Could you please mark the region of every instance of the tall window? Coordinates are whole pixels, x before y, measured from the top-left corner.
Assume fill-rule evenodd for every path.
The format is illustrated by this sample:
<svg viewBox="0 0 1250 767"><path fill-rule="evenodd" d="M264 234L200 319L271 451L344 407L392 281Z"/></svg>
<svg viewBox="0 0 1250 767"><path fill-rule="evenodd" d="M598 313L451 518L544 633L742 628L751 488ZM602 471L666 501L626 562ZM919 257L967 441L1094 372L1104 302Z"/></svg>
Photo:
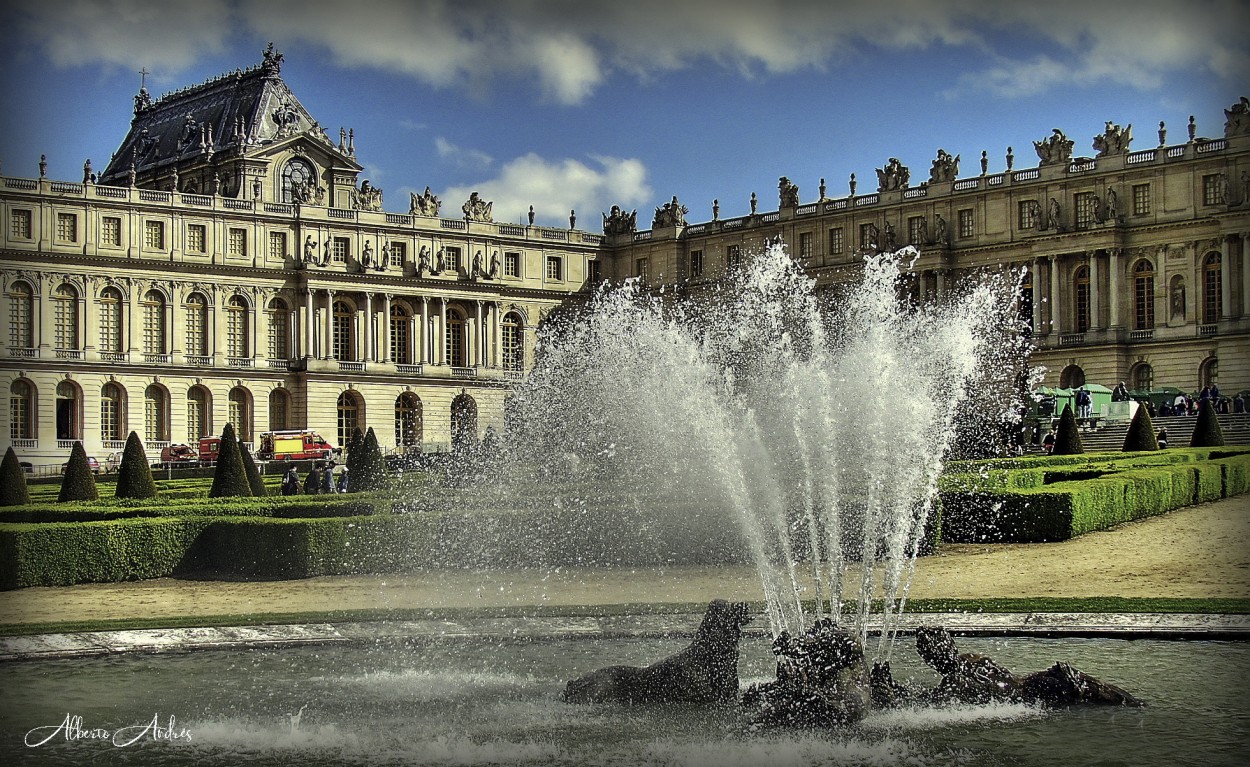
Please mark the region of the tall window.
<svg viewBox="0 0 1250 767"><path fill-rule="evenodd" d="M187 392L187 415L186 419L187 431L187 440L190 445L197 445L200 438L211 435L210 411L211 397L208 391L202 386L194 386Z"/></svg>
<svg viewBox="0 0 1250 767"><path fill-rule="evenodd" d="M1029 199L1031 200L1023 200L1018 203L1018 229L1023 230L1036 229L1039 223L1041 207L1037 200Z"/></svg>
<svg viewBox="0 0 1250 767"><path fill-rule="evenodd" d="M1073 291L1075 319L1075 328L1078 333L1083 333L1089 329L1090 325L1090 276L1089 267L1081 266L1076 271L1074 277Z"/></svg>
<svg viewBox="0 0 1250 767"><path fill-rule="evenodd" d="M799 258L805 263L809 262L813 255L813 237L811 232L803 232L799 234Z"/></svg>
<svg viewBox="0 0 1250 767"><path fill-rule="evenodd" d="M447 270L454 271L458 271L461 266L461 252L459 248L451 247L445 248L445 266Z"/></svg>
<svg viewBox="0 0 1250 767"><path fill-rule="evenodd" d="M27 209L13 209L11 212L11 226L10 230L12 238L21 239L32 239L32 211Z"/></svg>
<svg viewBox="0 0 1250 767"><path fill-rule="evenodd" d="M969 238L973 236L975 232L974 210L970 209L958 210L958 230L960 238Z"/></svg>
<svg viewBox="0 0 1250 767"><path fill-rule="evenodd" d="M275 298L271 300L268 306L268 358L273 359L288 359L290 355L289 350L289 314L287 306L283 300Z"/></svg>
<svg viewBox="0 0 1250 767"><path fill-rule="evenodd" d="M252 441L252 400L250 392L244 387L235 387L230 390L228 397L228 421L234 425L238 437L241 441L248 442Z"/></svg>
<svg viewBox="0 0 1250 767"><path fill-rule="evenodd" d="M11 285L9 295L9 346L16 348L28 349L35 346L33 318L34 314L34 297L32 285L25 282L16 282Z"/></svg>
<svg viewBox="0 0 1250 767"><path fill-rule="evenodd" d="M167 354L165 319L166 315L164 295L154 290L149 290L144 297L143 306L144 326L143 330L144 344L144 353L149 354Z"/></svg>
<svg viewBox="0 0 1250 767"><path fill-rule="evenodd" d="M152 384L145 389L145 441L149 443L166 442L170 440L169 421L169 401L168 394L164 388L156 384Z"/></svg>
<svg viewBox="0 0 1250 767"><path fill-rule="evenodd" d="M875 248L878 244L878 227L872 222L860 224L859 239L859 246L861 250L864 249Z"/></svg>
<svg viewBox="0 0 1250 767"><path fill-rule="evenodd" d="M201 254L206 252L206 243L207 237L206 226L201 224L189 224L187 228L187 238L186 251Z"/></svg>
<svg viewBox="0 0 1250 767"><path fill-rule="evenodd" d="M29 382L23 379L14 380L10 387L10 440L28 440L35 439L34 421L35 407L35 389Z"/></svg>
<svg viewBox="0 0 1250 767"><path fill-rule="evenodd" d="M924 238L926 226L926 219L922 216L913 216L908 218L908 243L912 245L924 245Z"/></svg>
<svg viewBox="0 0 1250 767"><path fill-rule="evenodd" d="M398 268L402 267L406 258L406 243L392 242L389 243L389 257L388 266Z"/></svg>
<svg viewBox="0 0 1250 767"><path fill-rule="evenodd" d="M333 315L332 330L333 358L340 361L355 361L353 329L355 316L353 309L344 301L334 301L332 309Z"/></svg>
<svg viewBox="0 0 1250 767"><path fill-rule="evenodd" d="M101 227L101 244L110 246L121 247L121 219L118 217L109 217L107 216L102 218Z"/></svg>
<svg viewBox="0 0 1250 767"><path fill-rule="evenodd" d="M56 397L55 406L57 440L82 440L81 417L81 399L79 387L71 381L65 380L58 384L55 391Z"/></svg>
<svg viewBox="0 0 1250 767"><path fill-rule="evenodd" d="M647 258L638 258L635 263L635 275L641 279L644 283L648 281L648 268L649 266Z"/></svg>
<svg viewBox="0 0 1250 767"><path fill-rule="evenodd" d="M1148 260L1142 259L1134 266L1134 297L1135 329L1142 330L1154 328L1154 285L1155 273L1152 265Z"/></svg>
<svg viewBox="0 0 1250 767"><path fill-rule="evenodd" d="M287 254L287 234L284 232L270 232L269 237L269 248L268 259L276 261L280 261L284 260Z"/></svg>
<svg viewBox="0 0 1250 767"><path fill-rule="evenodd" d="M100 436L103 441L115 441L124 439L124 429L125 425L123 420L124 392L119 384L111 382L102 387L101 400Z"/></svg>
<svg viewBox="0 0 1250 767"><path fill-rule="evenodd" d="M1133 211L1134 215L1148 215L1151 211L1150 184L1140 184L1132 186L1132 197Z"/></svg>
<svg viewBox="0 0 1250 767"><path fill-rule="evenodd" d="M101 352L116 354L123 352L123 297L118 289L110 287L105 289L100 293L99 308L99 348Z"/></svg>
<svg viewBox="0 0 1250 767"><path fill-rule="evenodd" d="M558 256L547 256L546 261L546 278L550 281L559 281L563 280L562 258Z"/></svg>
<svg viewBox="0 0 1250 767"><path fill-rule="evenodd" d="M1224 202L1222 187L1222 178L1221 174L1210 174L1202 177L1203 205L1208 206L1217 205Z"/></svg>
<svg viewBox="0 0 1250 767"><path fill-rule="evenodd" d="M227 245L227 252L229 256L236 257L247 257L247 233L245 229L241 228L231 228L228 230Z"/></svg>
<svg viewBox="0 0 1250 767"><path fill-rule="evenodd" d="M1092 192L1083 192L1075 194L1075 224L1078 229L1082 229L1087 228L1095 223L1094 197Z"/></svg>
<svg viewBox="0 0 1250 767"><path fill-rule="evenodd" d="M1218 322L1222 313L1221 268L1221 254L1217 252L1211 252L1205 258L1203 264L1203 324L1210 324Z"/></svg>
<svg viewBox="0 0 1250 767"><path fill-rule="evenodd" d="M77 227L78 219L77 215L72 213L57 213L57 221L56 238L58 242L69 243L75 243L78 239Z"/></svg>
<svg viewBox="0 0 1250 767"><path fill-rule="evenodd" d="M521 254L518 252L504 252L504 276L513 277L520 277Z"/></svg>
<svg viewBox="0 0 1250 767"><path fill-rule="evenodd" d="M1218 358L1211 357L1203 361L1200 366L1199 373L1199 383L1200 387L1212 386L1218 384Z"/></svg>
<svg viewBox="0 0 1250 767"><path fill-rule="evenodd" d="M397 364L411 364L409 328L411 324L410 316L403 306L392 303L389 320L389 352L391 361Z"/></svg>
<svg viewBox="0 0 1250 767"><path fill-rule="evenodd" d="M451 434L453 450L458 451L477 443L477 430L478 412L475 400L466 393L462 393L453 399L451 407Z"/></svg>
<svg viewBox="0 0 1250 767"><path fill-rule="evenodd" d="M465 357L465 321L458 313L449 311L447 315L447 326L445 336L445 349L447 364L458 367L466 366Z"/></svg>
<svg viewBox="0 0 1250 767"><path fill-rule="evenodd" d="M1135 390L1142 391L1147 391L1153 388L1153 370L1152 366L1146 363L1140 363L1133 368L1132 374L1133 386Z"/></svg>
<svg viewBox="0 0 1250 767"><path fill-rule="evenodd" d="M312 186L316 186L315 172L311 164L301 158L293 158L283 168L281 180L281 201L285 203L294 203L293 189L302 186L306 183Z"/></svg>
<svg viewBox="0 0 1250 767"><path fill-rule="evenodd" d="M335 237L332 242L331 257L332 262L337 263L345 263L350 252L350 242L348 238L342 237Z"/></svg>
<svg viewBox="0 0 1250 767"><path fill-rule="evenodd" d="M395 444L400 447L413 447L421 444L423 428L422 404L418 396L411 392L403 392L395 401Z"/></svg>
<svg viewBox="0 0 1250 767"><path fill-rule="evenodd" d="M842 254L844 250L844 241L843 230L841 227L829 228L828 237L828 251L830 255Z"/></svg>
<svg viewBox="0 0 1250 767"><path fill-rule="evenodd" d="M507 371L518 372L522 371L524 366L524 357L522 327L520 318L515 313L508 313L503 319L501 326L501 340L503 368Z"/></svg>
<svg viewBox="0 0 1250 767"><path fill-rule="evenodd" d="M248 308L246 300L242 297L237 295L230 298L226 306L227 320L227 357L244 358L249 356L249 337Z"/></svg>
<svg viewBox="0 0 1250 767"><path fill-rule="evenodd" d="M739 245L733 244L726 247L726 264L727 268L732 269L738 267L741 263L741 249Z"/></svg>
<svg viewBox="0 0 1250 767"><path fill-rule="evenodd" d="M691 250L690 257L690 275L693 279L703 276L704 266L703 250Z"/></svg>
<svg viewBox="0 0 1250 767"><path fill-rule="evenodd" d="M78 293L74 287L68 284L62 284L55 291L53 295L54 309L54 343L56 349L79 349L79 326Z"/></svg>
<svg viewBox="0 0 1250 767"><path fill-rule="evenodd" d="M203 294L197 292L189 295L184 308L186 327L186 353L195 356L207 356L209 352L208 334L208 309L207 300Z"/></svg>
<svg viewBox="0 0 1250 767"><path fill-rule="evenodd" d="M360 427L361 419L361 409L358 395L351 391L345 391L340 394L337 403L337 420L338 442L340 447L346 446L354 430Z"/></svg>
<svg viewBox="0 0 1250 767"><path fill-rule="evenodd" d="M269 427L271 431L283 430L289 428L290 418L290 396L285 388L276 388L269 393Z"/></svg>
<svg viewBox="0 0 1250 767"><path fill-rule="evenodd" d="M146 248L152 250L165 250L165 235L164 222L160 221L149 220L145 222L145 236L144 243Z"/></svg>

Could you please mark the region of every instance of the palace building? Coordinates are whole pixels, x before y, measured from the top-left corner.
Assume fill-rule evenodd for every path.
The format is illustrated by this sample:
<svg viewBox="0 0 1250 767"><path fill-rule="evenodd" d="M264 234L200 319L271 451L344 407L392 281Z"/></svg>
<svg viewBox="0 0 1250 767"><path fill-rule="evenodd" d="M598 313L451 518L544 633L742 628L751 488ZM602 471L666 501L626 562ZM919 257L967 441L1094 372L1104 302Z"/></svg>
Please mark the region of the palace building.
<svg viewBox="0 0 1250 767"><path fill-rule="evenodd" d="M135 99L133 125L112 160L98 175L87 163L79 182L32 178L0 177L3 237L0 371L10 396L4 428L23 462L60 466L76 440L101 459L137 430L152 456L168 443L193 443L232 422L246 443L266 431L307 427L341 446L352 429L372 427L386 449L436 451L503 425L504 398L532 361L536 326L549 311L603 278L695 289L779 235L824 290L855 278L864 252L915 244L922 254L907 274L915 301L932 300L984 268L1025 270L1022 314L1031 324L1048 385L1125 382L1140 390L1169 384L1188 390L1216 381L1227 394L1250 386L1250 101L1231 106L1221 138L1200 138L1192 124L1186 141L1133 151L1131 129L1109 123L1093 140L1096 157L1073 157L1074 142L1059 130L1034 143L1039 165L1001 173L960 176L959 159L940 150L922 184L895 158L878 168L876 189L860 193L852 176L848 196L801 201L798 188L782 177L776 207L735 218L689 223L677 197L656 209L650 230L638 230L636 215L613 208L599 232L494 222L490 202L474 194L454 211L429 192L411 196L406 213L384 211L383 192L362 178L351 132L330 139L281 79L282 56L269 48L261 64L153 99L143 88Z"/></svg>

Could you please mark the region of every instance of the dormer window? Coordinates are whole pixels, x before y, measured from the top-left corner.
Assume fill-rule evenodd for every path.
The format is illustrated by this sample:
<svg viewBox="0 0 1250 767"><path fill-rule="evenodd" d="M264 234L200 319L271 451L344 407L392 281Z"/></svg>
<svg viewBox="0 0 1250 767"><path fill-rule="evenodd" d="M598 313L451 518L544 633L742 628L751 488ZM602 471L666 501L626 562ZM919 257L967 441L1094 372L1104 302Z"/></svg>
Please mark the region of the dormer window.
<svg viewBox="0 0 1250 767"><path fill-rule="evenodd" d="M285 166L282 172L281 200L285 203L295 202L294 195L294 189L316 190L317 185L315 168L304 158L292 158Z"/></svg>

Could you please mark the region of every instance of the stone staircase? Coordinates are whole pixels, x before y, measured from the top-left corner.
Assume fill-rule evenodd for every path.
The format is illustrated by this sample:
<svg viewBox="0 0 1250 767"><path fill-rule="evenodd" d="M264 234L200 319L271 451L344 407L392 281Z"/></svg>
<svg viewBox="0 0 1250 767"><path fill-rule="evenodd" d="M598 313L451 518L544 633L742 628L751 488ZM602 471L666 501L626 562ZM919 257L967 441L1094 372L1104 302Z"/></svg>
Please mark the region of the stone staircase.
<svg viewBox="0 0 1250 767"><path fill-rule="evenodd" d="M1122 449L1129 423L1125 421L1111 424L1104 423L1094 428L1081 429L1082 444L1087 452L1104 451L1118 451ZM1170 447L1188 447L1194 426L1197 421L1197 416L1170 416L1152 418L1155 431L1166 427L1168 433ZM1218 417L1226 445L1250 445L1250 414L1223 414Z"/></svg>

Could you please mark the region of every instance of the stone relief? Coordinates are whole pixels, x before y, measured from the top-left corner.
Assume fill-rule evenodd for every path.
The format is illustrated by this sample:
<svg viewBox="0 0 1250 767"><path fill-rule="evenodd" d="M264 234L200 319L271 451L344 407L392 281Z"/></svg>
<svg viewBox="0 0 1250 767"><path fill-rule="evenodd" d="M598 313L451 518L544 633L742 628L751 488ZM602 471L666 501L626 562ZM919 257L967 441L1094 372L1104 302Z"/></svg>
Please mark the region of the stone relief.
<svg viewBox="0 0 1250 767"><path fill-rule="evenodd" d="M297 133L301 118L294 106L288 101L284 101L270 114L276 129L274 137L278 139L289 137Z"/></svg>
<svg viewBox="0 0 1250 767"><path fill-rule="evenodd" d="M317 185L315 187L311 180L305 179L293 185L291 190L292 200L295 204L301 204L324 205L326 190L323 186Z"/></svg>
<svg viewBox="0 0 1250 767"><path fill-rule="evenodd" d="M610 214L603 214L603 231L605 235L631 234L635 232L637 228L636 219L637 213L636 209L627 215L619 206L613 204Z"/></svg>
<svg viewBox="0 0 1250 767"><path fill-rule="evenodd" d="M477 191L472 191L469 198L462 206L462 211L466 221L493 222L492 211L493 202L481 199Z"/></svg>
<svg viewBox="0 0 1250 767"><path fill-rule="evenodd" d="M896 158L890 158L885 167L876 169L879 184L878 191L888 191L906 189L909 184L910 170Z"/></svg>
<svg viewBox="0 0 1250 767"><path fill-rule="evenodd" d="M1131 124L1124 128L1107 120L1104 133L1093 138L1093 148L1098 151L1097 157L1101 157L1127 153L1132 139L1131 130Z"/></svg>
<svg viewBox="0 0 1250 767"><path fill-rule="evenodd" d="M657 207L654 214L652 228L659 228L685 225L685 214L689 212L688 208L679 202L677 196L673 196L672 200L661 207Z"/></svg>
<svg viewBox="0 0 1250 767"><path fill-rule="evenodd" d="M936 158L932 163L929 180L930 183L954 181L958 175L960 158L959 154L953 157L943 149L939 149Z"/></svg>
<svg viewBox="0 0 1250 767"><path fill-rule="evenodd" d="M1054 128L1051 136L1043 140L1033 142L1036 151L1041 165L1067 164L1071 158L1074 141L1070 139L1058 128Z"/></svg>
<svg viewBox="0 0 1250 767"><path fill-rule="evenodd" d="M800 202L799 193L799 187L791 182L788 177L782 176L779 180L779 206L782 208L799 206Z"/></svg>
<svg viewBox="0 0 1250 767"><path fill-rule="evenodd" d="M374 211L382 211L383 195L383 189L372 186L367 178L361 182L359 189L353 189L351 196L352 207L357 210Z"/></svg>
<svg viewBox="0 0 1250 767"><path fill-rule="evenodd" d="M431 192L430 186L427 186L422 196L418 196L415 192L410 192L410 215L418 215L430 217L438 217L441 204L441 200Z"/></svg>

